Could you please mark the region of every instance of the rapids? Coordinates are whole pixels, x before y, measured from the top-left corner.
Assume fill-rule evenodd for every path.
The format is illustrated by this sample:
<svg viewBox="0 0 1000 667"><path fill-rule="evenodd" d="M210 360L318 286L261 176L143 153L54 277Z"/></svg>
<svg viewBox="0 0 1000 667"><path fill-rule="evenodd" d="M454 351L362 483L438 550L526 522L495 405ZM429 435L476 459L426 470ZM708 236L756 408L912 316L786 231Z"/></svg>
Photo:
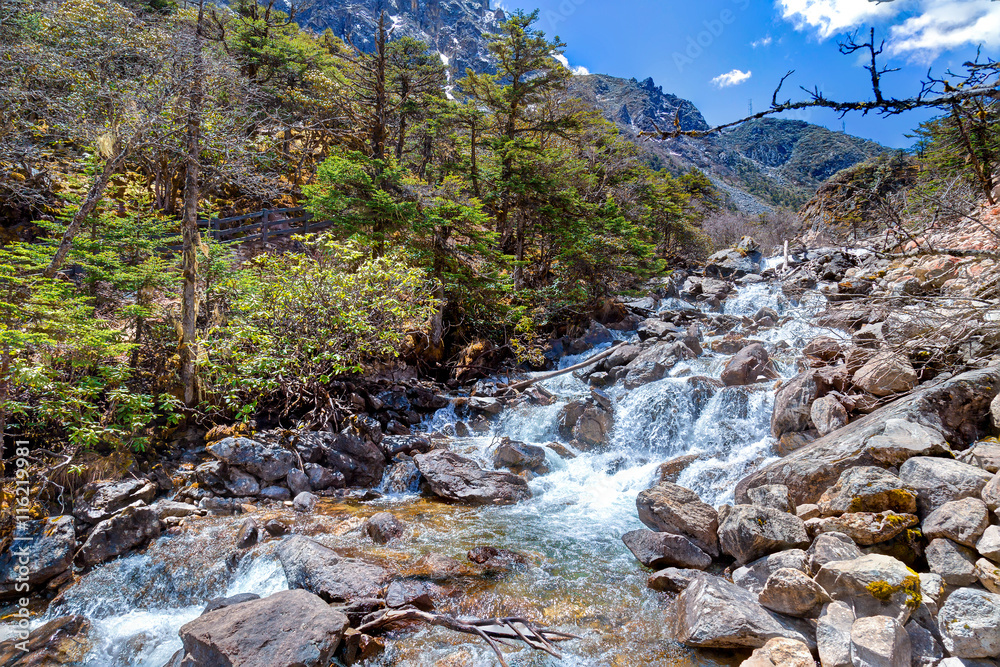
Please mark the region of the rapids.
<svg viewBox="0 0 1000 667"><path fill-rule="evenodd" d="M773 383L708 391L686 379L692 376L718 377L727 358L707 350L705 356L677 366L668 378L627 392L620 384L606 390L614 402L615 424L608 447L566 461L549 452L550 473L530 481L533 499L510 507L467 508L437 502L413 492L366 502L322 501L315 516L272 510L257 512L259 522L280 514L299 531L352 555L361 555L404 572L425 553L438 552L463 560L467 549L486 544L527 553L532 565L494 580L473 580L457 588L443 612L481 616L519 615L583 637L561 645L563 662L526 649L507 654L510 665L737 665L742 657L723 652L690 651L671 640L666 611L670 596L646 588L647 573L620 541L623 533L640 527L634 497L652 482L659 463L687 453L700 456L677 480L715 506L732 501L736 481L773 457L769 425L774 396ZM265 596L288 586L274 552L277 540L265 541L240 555L233 545L241 517L190 518L181 532L161 537L143 551L93 569L51 606L37 622L69 613L84 614L93 622L85 665L104 667L161 667L180 646L178 627L198 616L208 599L247 591ZM452 440L452 448L489 466L488 449L497 435L537 444L558 440L557 414L564 403L589 394L589 387L569 374L543 382L559 399L551 406L519 405L500 414L488 435ZM818 333L805 322L822 303L790 303L776 287L762 284L742 288L724 304L725 313L750 316L765 305L793 318L786 325L751 336L766 342L782 376L796 374L800 348ZM430 666L449 655L456 660L448 665L494 665L496 660L485 644L445 630L425 629L388 636L386 652L376 665ZM379 511L391 511L409 525L407 536L386 546L373 546L357 529L363 519ZM424 426L437 431L456 420L454 410L446 407ZM560 361L564 368L600 351L600 347Z"/></svg>

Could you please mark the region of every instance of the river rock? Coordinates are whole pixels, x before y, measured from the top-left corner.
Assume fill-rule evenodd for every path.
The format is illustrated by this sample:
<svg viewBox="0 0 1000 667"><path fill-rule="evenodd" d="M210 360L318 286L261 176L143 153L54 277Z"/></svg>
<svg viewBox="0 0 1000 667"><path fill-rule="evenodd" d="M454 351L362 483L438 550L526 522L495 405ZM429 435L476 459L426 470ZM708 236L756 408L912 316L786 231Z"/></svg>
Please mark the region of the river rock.
<svg viewBox="0 0 1000 667"><path fill-rule="evenodd" d="M38 586L71 569L76 548L74 518L68 514L41 519L15 522L12 542L0 555L0 599L24 596L26 592L17 590L19 583L26 583L32 587ZM21 566L27 569L26 576Z"/></svg>
<svg viewBox="0 0 1000 667"><path fill-rule="evenodd" d="M57 665L78 664L92 644L86 639L92 624L83 615L67 615L54 618L34 629L24 636L16 635L0 643L0 665L7 667L53 667ZM18 632L18 620L12 616L7 619L9 629L12 634Z"/></svg>
<svg viewBox="0 0 1000 667"><path fill-rule="evenodd" d="M878 513L890 510L904 514L914 514L917 510L917 491L905 484L896 476L881 468L870 466L861 466L843 471L835 485L831 487L821 496L818 505L823 516L838 516L846 512L871 512Z"/></svg>
<svg viewBox="0 0 1000 667"><path fill-rule="evenodd" d="M734 570L732 574L733 582L754 594L759 596L771 575L780 569L794 569L807 573L807 558L806 553L800 549L790 549L763 557Z"/></svg>
<svg viewBox="0 0 1000 667"><path fill-rule="evenodd" d="M869 546L889 541L919 523L918 516L911 514L898 514L890 510L880 513L860 512L843 514L839 516L815 519L806 522L807 531L813 536L829 532L845 534L857 544L863 546Z"/></svg>
<svg viewBox="0 0 1000 667"><path fill-rule="evenodd" d="M436 495L445 499L472 505L507 505L516 503L531 497L531 492L526 481L517 475L507 472L485 471L473 461L446 450L435 450L413 458L415 463L429 489Z"/></svg>
<svg viewBox="0 0 1000 667"><path fill-rule="evenodd" d="M784 637L804 642L811 648L815 646L808 622L773 613L761 606L754 595L721 578L703 573L696 577L678 597L673 608L673 631L678 641L689 647L732 649L761 647L774 637Z"/></svg>
<svg viewBox="0 0 1000 667"><path fill-rule="evenodd" d="M902 481L915 489L918 495L918 511L925 517L946 503L965 498L979 498L983 489L993 476L976 467L955 460L933 457L915 457L906 461L900 468L899 476Z"/></svg>
<svg viewBox="0 0 1000 667"><path fill-rule="evenodd" d="M794 515L769 508L762 508L749 505L736 505L720 515L719 533L719 542L722 552L734 557L740 565L774 552L789 549L807 547L810 543L803 521Z"/></svg>
<svg viewBox="0 0 1000 667"><path fill-rule="evenodd" d="M945 503L928 515L922 525L922 531L927 539L946 538L965 546L974 547L989 524L989 515L986 505L979 498L969 497Z"/></svg>
<svg viewBox="0 0 1000 667"><path fill-rule="evenodd" d="M853 667L851 656L851 630L855 621L854 612L848 604L840 601L834 601L824 607L819 617L816 628L816 638L819 657L823 667Z"/></svg>
<svg viewBox="0 0 1000 667"><path fill-rule="evenodd" d="M959 658L986 658L1000 656L1000 595L969 588L960 588L949 595L938 615L938 627L945 649L953 656Z"/></svg>
<svg viewBox="0 0 1000 667"><path fill-rule="evenodd" d="M481 396L473 396L468 399L466 405L469 410L474 413L480 413L492 416L499 414L503 409L503 404L496 398Z"/></svg>
<svg viewBox="0 0 1000 667"><path fill-rule="evenodd" d="M988 526L976 544L976 550L982 555L995 562L1000 563L1000 526Z"/></svg>
<svg viewBox="0 0 1000 667"><path fill-rule="evenodd" d="M545 450L541 447L511 440L505 437L496 448L493 454L494 467L501 468L507 468L514 472L519 473L526 470L541 474L549 471L546 462Z"/></svg>
<svg viewBox="0 0 1000 667"><path fill-rule="evenodd" d="M623 535L622 540L632 553L644 566L656 569L668 567L678 567L690 569L705 570L712 562L712 558L688 539L679 535L642 529L628 532Z"/></svg>
<svg viewBox="0 0 1000 667"><path fill-rule="evenodd" d="M684 590L694 579L697 575L701 573L700 570L669 567L658 571L650 575L647 580L647 586L653 590L670 593L678 593Z"/></svg>
<svg viewBox="0 0 1000 667"><path fill-rule="evenodd" d="M854 374L853 379L854 384L863 390L876 396L884 397L909 391L915 387L918 381L918 377L908 359L902 354L891 352L883 352L878 354L865 364Z"/></svg>
<svg viewBox="0 0 1000 667"><path fill-rule="evenodd" d="M909 635L901 624L894 618L883 616L858 618L854 623L851 630L851 652L852 662L855 667L911 667L911 647Z"/></svg>
<svg viewBox="0 0 1000 667"><path fill-rule="evenodd" d="M149 506L156 514L161 521L168 517L174 517L181 518L199 514L199 507L188 503L162 499Z"/></svg>
<svg viewBox="0 0 1000 667"><path fill-rule="evenodd" d="M925 555L931 572L940 575L946 583L955 586L965 586L970 585L978 580L975 567L977 556L975 552L968 548L943 538L939 538L930 541L925 551Z"/></svg>
<svg viewBox="0 0 1000 667"><path fill-rule="evenodd" d="M276 444L260 442L243 437L229 437L209 445L205 448L211 455L230 466L242 468L268 483L283 478L294 466L296 462L295 453Z"/></svg>
<svg viewBox="0 0 1000 667"><path fill-rule="evenodd" d="M313 490L308 477L305 472L296 468L294 468L287 473L285 480L292 496L295 497L302 493L309 493Z"/></svg>
<svg viewBox="0 0 1000 667"><path fill-rule="evenodd" d="M995 366L967 372L919 389L913 393L850 423L842 429L816 440L740 480L735 490L736 502L746 503L748 489L767 484L786 484L795 504L814 503L847 469L858 466L895 467L914 456L950 455L946 442L969 443L981 437L980 426L992 400L1000 391L1000 367ZM776 397L776 415L779 402Z"/></svg>
<svg viewBox="0 0 1000 667"><path fill-rule="evenodd" d="M269 500L281 502L291 500L291 495L288 489L284 487L275 485L262 488L259 494L260 497Z"/></svg>
<svg viewBox="0 0 1000 667"><path fill-rule="evenodd" d="M382 438L378 445L386 460L391 460L400 454L413 455L427 452L433 449L433 444L429 438L423 435L390 435ZM468 428L462 421L455 424L456 435L463 438L468 436ZM465 429L465 437L459 433L460 429Z"/></svg>
<svg viewBox="0 0 1000 667"><path fill-rule="evenodd" d="M195 478L198 484L199 490L222 496L226 496L231 494L227 485L229 478L229 467L225 462L217 460L213 460L202 463L195 468Z"/></svg>
<svg viewBox="0 0 1000 667"><path fill-rule="evenodd" d="M661 379L680 361L695 358L695 353L682 342L663 341L645 349L625 366L624 386L629 390Z"/></svg>
<svg viewBox="0 0 1000 667"><path fill-rule="evenodd" d="M333 488L342 488L346 485L346 481L342 473L330 469L315 463L305 463L304 467L311 489L315 491L321 491Z"/></svg>
<svg viewBox="0 0 1000 667"><path fill-rule="evenodd" d="M811 361L819 362L820 365L824 364L828 364L834 361L844 353L840 343L836 340L827 336L822 336L814 339L804 347L802 351L804 356Z"/></svg>
<svg viewBox="0 0 1000 667"><path fill-rule="evenodd" d="M385 601L386 606L390 608L398 608L411 605L425 611L431 611L434 607L433 595L439 591L439 587L430 582L420 580L410 579L408 580L396 580L390 583L386 590Z"/></svg>
<svg viewBox="0 0 1000 667"><path fill-rule="evenodd" d="M811 419L811 406L817 397L817 386L812 371L806 371L781 384L775 395L774 404L771 422L771 431L775 438L782 438L785 434L806 431L814 428Z"/></svg>
<svg viewBox="0 0 1000 667"><path fill-rule="evenodd" d="M636 331L640 340L645 341L651 339L660 339L672 334L680 332L680 328L673 324L656 318L649 318L639 324Z"/></svg>
<svg viewBox="0 0 1000 667"><path fill-rule="evenodd" d="M743 662L740 667L815 667L815 662L808 646L800 641L784 638L773 638L762 647L754 650L750 658Z"/></svg>
<svg viewBox="0 0 1000 667"><path fill-rule="evenodd" d="M795 513L795 509L790 500L787 486L783 485L764 485L749 490L748 495L750 502L755 506L775 509L787 513Z"/></svg>
<svg viewBox="0 0 1000 667"><path fill-rule="evenodd" d="M150 539L160 535L161 525L155 511L148 507L133 507L129 506L111 518L98 523L90 532L86 541L79 551L79 556L85 565L90 566L109 560L144 544Z"/></svg>
<svg viewBox="0 0 1000 667"><path fill-rule="evenodd" d="M183 626L179 633L184 645L184 665L194 667L214 667L222 665L239 665L243 667L324 667L330 663L348 625L347 616L331 608L317 596L302 590L289 590L276 593L266 598L244 602L205 614Z"/></svg>
<svg viewBox="0 0 1000 667"><path fill-rule="evenodd" d="M848 413L844 406L832 395L827 395L816 399L810 408L810 418L820 436L824 436L841 428L848 423Z"/></svg>
<svg viewBox="0 0 1000 667"><path fill-rule="evenodd" d="M328 602L347 602L358 599L376 597L384 585L393 575L379 566L353 559L342 557L335 551L309 538L299 535L292 535L282 541L277 551L290 587L304 589L318 595Z"/></svg>
<svg viewBox="0 0 1000 667"><path fill-rule="evenodd" d="M703 551L714 557L720 554L718 536L719 525L717 511L711 506L701 501L697 494L690 490L669 482L662 482L639 493L636 500L636 505L640 521L653 530L680 535L689 539Z"/></svg>
<svg viewBox="0 0 1000 667"><path fill-rule="evenodd" d="M260 532L257 522L251 517L247 517L241 524L238 530L236 538L236 546L240 549L245 549L253 546L258 543Z"/></svg>
<svg viewBox="0 0 1000 667"><path fill-rule="evenodd" d="M769 367L770 359L768 353L762 344L753 344L744 348L728 361L721 375L721 379L726 386L741 386L755 383L759 380L774 377L774 373Z"/></svg>
<svg viewBox="0 0 1000 667"><path fill-rule="evenodd" d="M74 501L73 514L82 521L94 524L109 518L122 509L139 501L148 505L156 495L157 488L156 484L146 479L131 479L114 482L91 482L84 485L77 494Z"/></svg>
<svg viewBox="0 0 1000 667"><path fill-rule="evenodd" d="M673 458L661 464L657 467L656 476L658 483L667 482L672 483L676 483L682 473L693 463L702 457L698 454L689 454Z"/></svg>
<svg viewBox="0 0 1000 667"><path fill-rule="evenodd" d="M258 480L252 475L237 468L230 468L228 471L228 479L225 483L228 494L237 497L250 497L258 495L260 488Z"/></svg>
<svg viewBox="0 0 1000 667"><path fill-rule="evenodd" d="M932 632L915 621L911 620L904 626L910 640L911 650L911 664L915 667L932 667L939 664L944 655L942 645Z"/></svg>
<svg viewBox="0 0 1000 667"><path fill-rule="evenodd" d="M824 589L799 569L787 568L780 568L770 575L759 597L760 604L773 611L790 616L799 617L817 617L824 605L832 600Z"/></svg>
<svg viewBox="0 0 1000 667"><path fill-rule="evenodd" d="M378 512L367 519L362 526L362 531L366 534L377 544L387 544L392 540L401 537L405 531L405 524L389 512Z"/></svg>
<svg viewBox="0 0 1000 667"><path fill-rule="evenodd" d="M814 579L833 599L846 603L858 618L879 615L891 616L904 624L921 600L919 576L899 560L886 555L871 554L849 561L833 561L822 566Z"/></svg>

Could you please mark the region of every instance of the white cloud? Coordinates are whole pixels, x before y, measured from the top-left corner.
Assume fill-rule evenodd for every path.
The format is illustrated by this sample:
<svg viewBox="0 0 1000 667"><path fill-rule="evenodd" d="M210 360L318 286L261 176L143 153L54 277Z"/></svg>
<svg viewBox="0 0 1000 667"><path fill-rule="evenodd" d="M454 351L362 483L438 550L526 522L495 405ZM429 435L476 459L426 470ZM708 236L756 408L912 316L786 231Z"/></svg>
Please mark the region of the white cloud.
<svg viewBox="0 0 1000 667"><path fill-rule="evenodd" d="M727 73L722 74L712 79L711 83L721 89L722 88L739 85L750 79L752 75L751 71L744 72L738 69L735 69Z"/></svg>
<svg viewBox="0 0 1000 667"><path fill-rule="evenodd" d="M571 67L567 57L563 54L552 54L554 58L575 75L586 75L590 73L586 67L581 66Z"/></svg>
<svg viewBox="0 0 1000 667"><path fill-rule="evenodd" d="M773 42L772 36L768 35L760 39L751 42L751 47L755 49L768 46Z"/></svg>
<svg viewBox="0 0 1000 667"><path fill-rule="evenodd" d="M776 0L782 17L794 24L797 29L814 33L822 39L875 23L889 23L887 49L889 54L907 54L915 59L930 60L945 50L979 45L1000 46L1000 3L983 0L887 0L880 2L865 0Z"/></svg>

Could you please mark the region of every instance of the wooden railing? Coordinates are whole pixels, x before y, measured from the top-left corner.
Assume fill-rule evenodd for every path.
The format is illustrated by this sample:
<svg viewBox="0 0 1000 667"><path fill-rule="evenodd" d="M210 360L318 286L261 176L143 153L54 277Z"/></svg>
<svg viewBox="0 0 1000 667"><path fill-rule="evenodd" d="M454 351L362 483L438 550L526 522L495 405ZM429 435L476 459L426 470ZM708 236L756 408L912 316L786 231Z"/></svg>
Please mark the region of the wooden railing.
<svg viewBox="0 0 1000 667"><path fill-rule="evenodd" d="M208 236L217 242L226 244L245 243L259 240L264 244L270 239L314 232L332 226L332 221L313 221L313 214L300 207L297 208L270 209L228 218L216 218L198 221L199 229L208 230ZM168 249L174 251L181 249L182 245L170 245ZM253 221L243 225L244 221Z"/></svg>

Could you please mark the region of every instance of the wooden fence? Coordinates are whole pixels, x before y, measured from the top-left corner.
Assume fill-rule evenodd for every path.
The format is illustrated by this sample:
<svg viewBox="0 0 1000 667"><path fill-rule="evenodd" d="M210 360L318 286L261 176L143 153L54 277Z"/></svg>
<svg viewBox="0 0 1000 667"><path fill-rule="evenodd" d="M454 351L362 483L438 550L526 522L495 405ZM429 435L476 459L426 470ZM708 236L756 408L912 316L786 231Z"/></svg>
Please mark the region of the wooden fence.
<svg viewBox="0 0 1000 667"><path fill-rule="evenodd" d="M225 244L246 243L259 240L264 244L270 239L315 232L333 225L332 221L313 221L313 215L303 208L299 208L270 209L228 218L216 218L198 221L199 229L208 230L208 236L217 242ZM182 245L170 245L168 249L174 251L181 249Z"/></svg>

